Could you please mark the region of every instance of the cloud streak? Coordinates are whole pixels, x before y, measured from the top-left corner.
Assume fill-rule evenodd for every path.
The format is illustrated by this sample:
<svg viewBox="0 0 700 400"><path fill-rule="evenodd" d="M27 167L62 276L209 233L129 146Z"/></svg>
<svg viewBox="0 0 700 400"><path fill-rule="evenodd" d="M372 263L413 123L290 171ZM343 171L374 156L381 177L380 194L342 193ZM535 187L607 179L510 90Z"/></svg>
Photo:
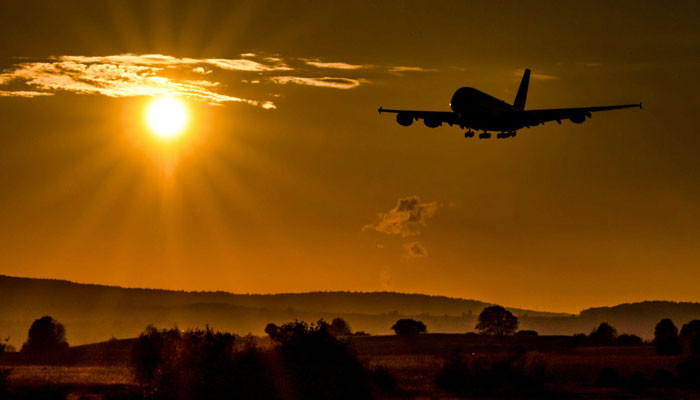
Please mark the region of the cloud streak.
<svg viewBox="0 0 700 400"><path fill-rule="evenodd" d="M428 256L427 249L423 246L421 242L415 241L414 242L406 243L403 246L405 250L405 255L409 258L424 258Z"/></svg>
<svg viewBox="0 0 700 400"><path fill-rule="evenodd" d="M305 63L312 66L317 68L328 69L353 70L366 68L370 67L367 65L362 65L352 64L341 62L322 62L318 60L306 60Z"/></svg>
<svg viewBox="0 0 700 400"><path fill-rule="evenodd" d="M295 84L338 89L343 89L345 90L354 88L360 85L360 81L356 79L336 77L323 77L313 78L294 76L279 76L270 78L273 83L284 84L291 83Z"/></svg>

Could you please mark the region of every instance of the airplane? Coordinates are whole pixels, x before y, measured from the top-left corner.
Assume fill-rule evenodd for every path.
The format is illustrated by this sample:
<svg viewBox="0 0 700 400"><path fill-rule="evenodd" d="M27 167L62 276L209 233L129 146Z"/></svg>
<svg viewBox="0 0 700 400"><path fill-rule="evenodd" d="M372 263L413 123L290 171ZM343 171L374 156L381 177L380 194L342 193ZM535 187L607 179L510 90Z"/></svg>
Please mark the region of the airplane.
<svg viewBox="0 0 700 400"><path fill-rule="evenodd" d="M450 105L452 112L431 111L399 110L379 108L378 113L396 113L396 121L403 126L409 126L416 120L422 119L426 126L432 128L440 127L444 122L450 126L456 125L463 129L467 129L464 135L467 139L475 136L473 130L484 131L479 135L479 139L488 139L492 137L489 131L499 131L496 138L503 139L516 136L516 131L525 127L529 128L552 121L559 123L567 119L575 123L582 123L594 112L637 107L642 108L642 103L636 104L573 108L525 110L525 105L529 83L530 69L525 69L513 106L509 104L471 87L463 87L457 90L452 97Z"/></svg>

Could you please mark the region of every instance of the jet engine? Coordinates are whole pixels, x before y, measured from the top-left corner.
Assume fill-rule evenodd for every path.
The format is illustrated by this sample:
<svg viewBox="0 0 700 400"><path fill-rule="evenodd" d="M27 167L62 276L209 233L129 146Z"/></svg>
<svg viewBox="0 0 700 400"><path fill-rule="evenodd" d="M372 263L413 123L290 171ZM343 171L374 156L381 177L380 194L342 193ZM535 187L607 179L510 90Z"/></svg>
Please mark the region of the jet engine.
<svg viewBox="0 0 700 400"><path fill-rule="evenodd" d="M590 117L590 112L588 115L586 114L576 114L569 118L571 122L579 124L584 122L587 116L589 117Z"/></svg>
<svg viewBox="0 0 700 400"><path fill-rule="evenodd" d="M396 117L397 123L403 126L408 126L412 124L414 119L413 116L407 113L398 113Z"/></svg>
<svg viewBox="0 0 700 400"><path fill-rule="evenodd" d="M427 127L431 128L435 128L438 127L442 125L442 122L438 120L428 119L424 119L424 123Z"/></svg>

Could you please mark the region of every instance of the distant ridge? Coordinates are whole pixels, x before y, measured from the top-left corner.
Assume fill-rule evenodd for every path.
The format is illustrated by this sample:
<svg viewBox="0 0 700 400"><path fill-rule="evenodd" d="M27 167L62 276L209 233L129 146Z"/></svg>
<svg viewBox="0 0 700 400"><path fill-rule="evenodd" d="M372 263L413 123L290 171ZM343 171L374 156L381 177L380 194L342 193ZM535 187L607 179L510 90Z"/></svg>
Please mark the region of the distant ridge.
<svg viewBox="0 0 700 400"><path fill-rule="evenodd" d="M483 308L491 304L481 301L429 295L388 292L322 292L267 294L236 294L219 291L213 292L191 292L157 289L127 288L112 286L76 283L64 280L24 278L0 275L0 338L10 336L10 342L17 347L21 345L33 320L44 315L51 315L66 326L68 341L73 345L102 341L112 337L123 338L136 337L149 323L162 328L176 325L182 329L208 326L241 334L251 333L261 335L267 322L282 323L297 319L308 321L344 317L354 329L374 334L389 334L391 325L398 319L404 317L418 318L425 322L431 332L455 333L473 331L476 324L476 318ZM621 333L633 333L648 339L653 335L653 327L662 318L672 318L678 327L692 319L700 319L700 303L681 303L666 301L648 301L607 307L589 308L576 315L509 308L520 318L520 329L533 329L543 334L559 334L588 333L600 322L609 322Z"/></svg>

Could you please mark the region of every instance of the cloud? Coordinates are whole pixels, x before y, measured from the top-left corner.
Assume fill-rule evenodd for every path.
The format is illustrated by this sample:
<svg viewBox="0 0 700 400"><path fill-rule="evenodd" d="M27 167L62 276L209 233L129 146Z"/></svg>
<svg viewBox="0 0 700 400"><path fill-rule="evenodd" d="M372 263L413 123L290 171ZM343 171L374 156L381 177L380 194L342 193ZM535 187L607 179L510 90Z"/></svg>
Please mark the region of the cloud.
<svg viewBox="0 0 700 400"><path fill-rule="evenodd" d="M378 214L378 218L376 222L364 226L362 230L372 230L390 235L399 235L403 237L411 236L419 234L418 228L426 225L426 220L432 217L437 209L437 202L429 202L421 203L419 196L409 196L398 200L397 205L392 209L386 212Z"/></svg>
<svg viewBox="0 0 700 400"><path fill-rule="evenodd" d="M394 66L389 69L390 72L425 72L434 71L431 69L426 69L421 67L415 66Z"/></svg>
<svg viewBox="0 0 700 400"><path fill-rule="evenodd" d="M0 90L0 97L22 97L29 98L41 96L51 96L52 93L32 91L10 91Z"/></svg>
<svg viewBox="0 0 700 400"><path fill-rule="evenodd" d="M538 73L531 73L530 77L534 80L539 80L544 81L551 80L555 80L559 79L559 78L553 75L544 74ZM523 70L519 69L514 71L513 75L516 77L521 78L523 75Z"/></svg>
<svg viewBox="0 0 700 400"><path fill-rule="evenodd" d="M306 60L305 63L312 66L317 68L334 69L349 70L353 70L366 68L370 66L364 65L360 65L352 64L341 62L322 62L318 60Z"/></svg>
<svg viewBox="0 0 700 400"><path fill-rule="evenodd" d="M427 250L418 240L413 242L407 243L403 245L404 249L405 249L405 253L408 258L424 258L428 256Z"/></svg>
<svg viewBox="0 0 700 400"><path fill-rule="evenodd" d="M335 77L328 77L312 78L293 76L276 76L269 79L273 82L280 84L284 84L291 83L311 86L341 89L345 90L354 88L360 85L360 81L355 79Z"/></svg>
<svg viewBox="0 0 700 400"><path fill-rule="evenodd" d="M50 57L47 61L19 63L0 74L0 86L13 84L12 88L0 88L1 96L27 97L48 96L60 91L116 97L175 95L216 104L231 102L239 102L270 109L276 108L273 102L244 98L215 92L214 89L220 87L220 82L200 79L185 79L184 73L209 74L213 71L203 68L207 66L229 71L255 72L289 70L290 68L280 62L270 65L251 60L235 59L205 59L183 58L157 54L120 54L104 56L68 56Z"/></svg>

